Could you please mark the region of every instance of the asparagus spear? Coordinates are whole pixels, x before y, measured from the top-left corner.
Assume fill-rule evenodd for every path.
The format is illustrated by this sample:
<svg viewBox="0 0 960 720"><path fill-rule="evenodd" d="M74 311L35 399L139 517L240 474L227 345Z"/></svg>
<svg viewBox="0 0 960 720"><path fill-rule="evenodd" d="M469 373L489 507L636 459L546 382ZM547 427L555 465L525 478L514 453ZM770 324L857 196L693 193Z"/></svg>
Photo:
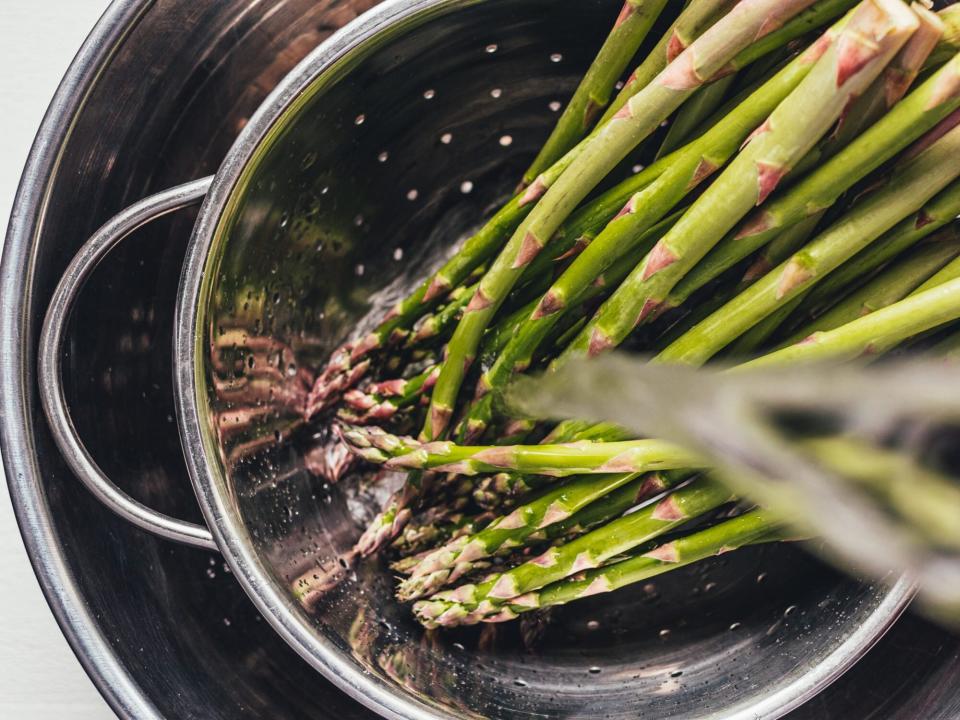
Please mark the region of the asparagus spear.
<svg viewBox="0 0 960 720"><path fill-rule="evenodd" d="M944 242L924 245L903 260L898 261L865 285L852 293L835 305L830 310L789 337L781 346L792 345L815 333L835 329L853 320L899 301L919 288L925 290L952 279L949 275L940 275L939 271L960 253L960 244ZM932 280L933 284L926 286L926 280ZM956 271L956 266L950 269Z"/></svg>
<svg viewBox="0 0 960 720"><path fill-rule="evenodd" d="M911 337L954 321L960 318L960 280L952 280L944 284L912 296L830 331L815 333L799 343L773 352L739 366L736 370L788 363L806 363L830 360L854 359L863 355L882 353Z"/></svg>
<svg viewBox="0 0 960 720"><path fill-rule="evenodd" d="M565 353L563 357L586 353L594 355L619 344L636 325L655 316L678 281L730 230L751 207L762 203L790 170L828 130L850 100L868 86L919 25L915 15L900 2L880 1L860 4L838 38L824 54L803 82L779 105L749 143L606 302Z"/></svg>
<svg viewBox="0 0 960 720"><path fill-rule="evenodd" d="M736 78L737 74L730 74L711 83L700 90L680 109L671 123L656 155L656 160L679 148L702 131L707 120L720 105Z"/></svg>
<svg viewBox="0 0 960 720"><path fill-rule="evenodd" d="M929 148L903 165L888 181L886 185L858 201L849 212L788 261L772 271L677 340L656 357L656 362L678 362L699 365L757 323L815 284L906 216L920 209L926 202L960 175L960 168L952 160L960 149L960 126L950 131Z"/></svg>
<svg viewBox="0 0 960 720"><path fill-rule="evenodd" d="M420 442L414 439L389 435L375 427L347 427L341 434L352 450L368 461L383 463L387 468L429 470L471 476L504 470L561 477L578 474L637 472L698 466L694 455L672 444L657 440L634 440L615 442L580 441L551 445L464 446L445 441Z"/></svg>
<svg viewBox="0 0 960 720"><path fill-rule="evenodd" d="M960 488L948 478L930 469L918 465L916 461L902 452L880 449L865 442L843 437L830 437L805 441L803 446L817 461L847 480L855 481L878 495L919 533L940 546L960 548Z"/></svg>
<svg viewBox="0 0 960 720"><path fill-rule="evenodd" d="M554 164L585 136L599 115L609 104L615 84L637 51L666 4L666 0L626 0L613 28L581 82L553 131L522 178L525 186L533 182L539 174Z"/></svg>
<svg viewBox="0 0 960 720"><path fill-rule="evenodd" d="M502 573L494 574L480 584L463 586L436 594L429 599L415 604L414 613L421 622L443 626L474 623L498 613L505 602L585 570L599 567L610 559L639 546L731 500L733 496L724 486L706 479L701 479L675 491L665 498L616 520L560 546L551 548L537 558Z"/></svg>
<svg viewBox="0 0 960 720"><path fill-rule="evenodd" d="M666 166L645 188L634 195L624 209L580 255L546 293L538 306L480 381L481 392L501 385L514 371L526 369L533 352L567 308L580 301L585 288L626 248L639 241L640 234L711 173L725 164L749 135L806 77L836 32L835 27L812 48L796 59L753 93L700 138L656 164Z"/></svg>
<svg viewBox="0 0 960 720"><path fill-rule="evenodd" d="M952 242L960 238L960 227L950 222L960 214L960 183L954 182L917 212L906 218L885 234L838 268L809 292L809 299L803 304L810 309L804 317L816 317L826 310L835 298L860 278L867 276L929 235L931 242Z"/></svg>
<svg viewBox="0 0 960 720"><path fill-rule="evenodd" d="M518 615L535 609L562 605L578 599L619 589L714 556L730 552L745 546L787 539L791 536L777 524L777 520L765 511L755 510L718 524L683 536L640 555L580 573L532 592L507 600L496 614L483 618L483 622L498 622L512 619Z"/></svg>
<svg viewBox="0 0 960 720"><path fill-rule="evenodd" d="M960 263L955 257L937 272L910 293L913 295L921 293L955 279L960 276Z"/></svg>
<svg viewBox="0 0 960 720"><path fill-rule="evenodd" d="M546 192L510 239L483 279L447 347L447 356L435 386L423 434L429 440L445 435L464 376L475 356L480 337L527 264L536 256L575 207L626 155L707 80L719 72L741 50L809 5L813 0L742 0L736 7L680 54L656 79L627 102L622 110L594 133L567 169ZM911 31L916 24L915 16L910 13ZM877 0L892 5L894 0ZM854 74L854 79L863 75L862 71ZM857 85L852 79L847 85Z"/></svg>
<svg viewBox="0 0 960 720"><path fill-rule="evenodd" d="M707 255L677 286L668 300L669 306L681 304L696 290L767 243L786 228L833 205L844 192L937 124L960 106L960 55L956 57L903 100L895 104L886 115L791 189L750 216ZM915 43L923 49L928 47L928 36L937 29L925 24L920 39ZM900 54L900 63L914 62L918 54L912 50ZM887 93L887 80L883 79L882 92ZM902 68L897 67L892 72L899 73ZM900 83L895 90L904 88Z"/></svg>

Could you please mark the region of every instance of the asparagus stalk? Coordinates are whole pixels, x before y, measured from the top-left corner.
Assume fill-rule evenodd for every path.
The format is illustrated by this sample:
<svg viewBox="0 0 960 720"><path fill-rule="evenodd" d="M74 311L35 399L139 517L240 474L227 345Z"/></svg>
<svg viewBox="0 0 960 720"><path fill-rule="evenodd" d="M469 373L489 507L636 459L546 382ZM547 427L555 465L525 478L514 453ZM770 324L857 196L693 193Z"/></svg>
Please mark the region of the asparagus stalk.
<svg viewBox="0 0 960 720"><path fill-rule="evenodd" d="M764 511L755 510L705 529L694 532L657 547L643 554L580 573L540 589L505 601L497 614L483 618L483 622L498 622L512 619L518 615L535 609L563 605L578 599L613 591L688 565L750 545L789 539L789 534L778 525L776 519Z"/></svg>
<svg viewBox="0 0 960 720"><path fill-rule="evenodd" d="M762 204L788 172L828 130L852 97L858 95L872 82L918 26L917 18L903 3L884 0L860 4L836 41L828 48L802 83L776 109L739 154L601 308L563 355L596 354L620 344L635 326L662 312L668 294L676 284L754 205Z"/></svg>
<svg viewBox="0 0 960 720"><path fill-rule="evenodd" d="M706 479L701 479L675 491L665 498L616 520L560 546L551 548L537 558L504 572L492 575L479 584L462 586L435 594L431 599L415 603L414 613L422 623L440 626L471 624L500 613L504 602L586 570L599 567L606 562L730 501L733 497L730 491L720 484Z"/></svg>
<svg viewBox="0 0 960 720"><path fill-rule="evenodd" d="M921 246L908 257L893 264L871 281L849 295L823 315L805 326L784 341L783 346L794 344L815 333L835 329L853 320L899 301L919 288L925 290L952 279L951 274L957 271L957 267L950 268L947 274L941 276L939 271L960 253L960 245L952 241ZM926 280L932 280L933 284L926 286Z"/></svg>
<svg viewBox="0 0 960 720"><path fill-rule="evenodd" d="M696 456L671 443L655 440L634 440L614 442L579 441L552 445L464 446L445 441L424 442L390 435L376 427L347 427L341 434L352 450L368 461L383 463L387 468L427 470L471 476L504 470L560 477L582 474L603 474L623 472L640 472L698 466Z"/></svg>
<svg viewBox="0 0 960 720"><path fill-rule="evenodd" d="M656 160L679 148L702 131L707 120L720 105L736 78L737 74L731 74L712 82L700 90L680 109L670 125L662 143L656 155Z"/></svg>
<svg viewBox="0 0 960 720"><path fill-rule="evenodd" d="M541 250L573 209L618 163L696 90L720 71L741 50L811 4L812 0L742 0L736 7L686 49L645 88L627 102L623 109L589 138L585 148L541 198L511 238L482 280L447 348L447 356L436 384L423 434L429 440L445 435L464 376L475 356L480 337L523 270ZM916 24L915 16L910 13L911 31ZM854 78L864 75L862 71L854 74ZM857 85L854 79L844 85ZM894 0L880 0L891 5Z"/></svg>
<svg viewBox="0 0 960 720"><path fill-rule="evenodd" d="M858 201L849 212L803 249L682 336L658 355L655 361L700 364L766 317L808 289L905 217L918 210L931 198L960 175L960 167L951 161L960 149L960 126L951 130L928 149L906 163L889 179L886 185Z"/></svg>
<svg viewBox="0 0 960 720"><path fill-rule="evenodd" d="M805 317L815 317L823 313L836 298L860 278L868 276L891 260L928 236L931 242L953 242L960 238L960 227L950 222L960 214L960 182L954 182L916 213L908 217L841 266L810 291L809 298L804 304L809 310Z"/></svg>
<svg viewBox="0 0 960 720"><path fill-rule="evenodd" d="M912 458L902 452L880 449L865 442L843 437L831 437L805 441L802 446L815 460L845 479L856 482L879 496L919 534L941 546L960 548L960 488L948 478L930 469L921 466Z"/></svg>
<svg viewBox="0 0 960 720"><path fill-rule="evenodd" d="M501 385L513 372L525 369L534 351L567 308L580 301L585 288L626 248L641 243L640 234L714 171L726 164L750 134L806 77L838 29L834 28L820 41L763 85L698 139L661 161L666 167L647 186L632 197L622 213L610 223L598 237L590 243L546 293L538 306L480 381L481 392Z"/></svg>
<svg viewBox="0 0 960 720"><path fill-rule="evenodd" d="M582 80L553 131L522 178L525 186L533 182L539 174L554 164L585 136L599 115L609 104L615 84L633 58L666 4L666 0L626 0L612 30Z"/></svg>
<svg viewBox="0 0 960 720"><path fill-rule="evenodd" d="M911 337L954 321L960 318L960 280L954 280L912 296L830 331L815 333L799 343L773 352L739 366L736 370L791 363L808 363L828 360L835 361L882 353Z"/></svg>
<svg viewBox="0 0 960 720"><path fill-rule="evenodd" d="M765 247L761 251L744 274L742 284L748 284L761 277L799 250L810 239L823 217L825 211L820 211L800 221L783 231ZM683 299L683 293L678 286L677 291L679 295L672 295L673 300Z"/></svg>
<svg viewBox="0 0 960 720"><path fill-rule="evenodd" d="M681 304L696 290L766 244L788 227L833 205L844 192L933 127L960 106L960 55L956 57L903 100L895 104L887 114L866 131L788 191L750 216L718 245L677 286L667 302L673 306ZM916 52L900 54L900 61L913 60ZM932 29L925 24L921 40L926 40ZM883 92L888 89L884 78ZM918 41L923 49L928 45ZM898 92L904 85L897 85Z"/></svg>
<svg viewBox="0 0 960 720"><path fill-rule="evenodd" d="M932 276L911 292L911 295L919 294L933 288L960 277L960 262L955 257Z"/></svg>

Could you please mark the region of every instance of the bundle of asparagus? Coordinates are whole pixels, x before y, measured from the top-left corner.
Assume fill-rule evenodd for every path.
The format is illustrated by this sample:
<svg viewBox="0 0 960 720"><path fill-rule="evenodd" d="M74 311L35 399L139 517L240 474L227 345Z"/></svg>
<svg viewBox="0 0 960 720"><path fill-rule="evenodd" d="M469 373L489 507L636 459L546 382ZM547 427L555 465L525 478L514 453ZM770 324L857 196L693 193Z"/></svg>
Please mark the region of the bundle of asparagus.
<svg viewBox="0 0 960 720"><path fill-rule="evenodd" d="M409 472L405 482L357 541L357 556L384 552L401 578L397 594L427 627L509 620L525 612L618 588L744 545L790 539L790 533L769 512L738 501L694 453L655 438L640 438L613 424L567 421L554 426L512 416L501 400L515 376L625 344L660 361L700 365L720 353L756 365L883 353L912 338L960 320L960 232L951 222L960 206L960 5L933 12L927 3L898 0L626 0L612 30L517 192L455 255L388 314L374 331L337 349L310 393L309 413L335 413L342 439L363 461ZM627 158L649 165L598 193ZM642 60L609 102L630 60L644 47ZM958 345L944 340L938 347L946 356ZM669 26L661 38L647 37L656 26ZM309 596L309 582L295 590Z"/></svg>

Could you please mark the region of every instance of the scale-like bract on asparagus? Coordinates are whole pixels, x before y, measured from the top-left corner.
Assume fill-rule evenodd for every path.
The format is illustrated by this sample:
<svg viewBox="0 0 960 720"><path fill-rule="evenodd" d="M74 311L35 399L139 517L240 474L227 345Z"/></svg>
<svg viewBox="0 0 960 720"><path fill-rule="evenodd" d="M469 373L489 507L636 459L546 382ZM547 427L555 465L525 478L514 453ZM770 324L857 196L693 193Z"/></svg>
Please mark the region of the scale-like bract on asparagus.
<svg viewBox="0 0 960 720"><path fill-rule="evenodd" d="M656 361L700 364L773 312L810 288L905 217L915 212L960 175L960 166L954 161L960 149L960 125L950 130L924 151L901 166L887 181L886 185L863 197L845 215L789 260L777 267L678 339L656 357Z"/></svg>
<svg viewBox="0 0 960 720"><path fill-rule="evenodd" d="M506 601L497 614L484 618L483 622L499 622L513 619L520 614L541 608L563 605L578 599L609 592L643 581L675 569L750 545L787 539L790 535L780 528L776 518L764 511L756 510L707 528L683 536L643 554L580 573L537 590Z"/></svg>
<svg viewBox="0 0 960 720"><path fill-rule="evenodd" d="M794 166L832 126L852 98L870 85L919 25L915 14L899 0L871 0L860 3L834 43L830 45L801 84L786 98L752 136L747 145L607 301L564 354L596 354L620 344L637 325L649 320L662 311L668 294L678 282L752 207L762 204Z"/></svg>
<svg viewBox="0 0 960 720"><path fill-rule="evenodd" d="M701 86L715 76L742 49L777 27L810 4L813 0L741 0L741 2L667 66L654 81L627 102L622 109L592 135L583 149L551 187L545 192L486 273L447 347L447 355L434 389L424 432L425 438L436 439L445 435L465 373L474 359L481 336L523 270L539 253L570 213L617 165L628 153ZM901 4L903 9L916 27L916 18ZM530 190L537 192L536 183Z"/></svg>
<svg viewBox="0 0 960 720"><path fill-rule="evenodd" d="M421 622L443 626L476 623L501 611L504 602L586 570L598 567L608 560L639 546L731 500L734 496L726 487L706 479L700 479L662 499L562 545L551 548L539 556L507 571L495 574L478 584L466 585L436 594L429 599L416 603L413 610Z"/></svg>

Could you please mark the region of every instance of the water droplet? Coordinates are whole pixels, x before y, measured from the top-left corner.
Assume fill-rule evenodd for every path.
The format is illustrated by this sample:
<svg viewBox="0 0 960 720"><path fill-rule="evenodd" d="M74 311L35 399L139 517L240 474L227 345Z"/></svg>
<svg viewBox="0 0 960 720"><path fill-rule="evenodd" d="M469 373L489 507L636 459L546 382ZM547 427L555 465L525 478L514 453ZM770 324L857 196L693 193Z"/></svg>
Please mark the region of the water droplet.
<svg viewBox="0 0 960 720"><path fill-rule="evenodd" d="M498 88L495 88L490 91L491 98L492 97L495 99L500 98L502 95L502 89Z"/></svg>
<svg viewBox="0 0 960 720"><path fill-rule="evenodd" d="M665 638L669 636L671 632L669 628L664 628L659 631L659 635L661 638Z"/></svg>
<svg viewBox="0 0 960 720"><path fill-rule="evenodd" d="M591 620L587 622L587 628L590 630L596 630L600 627L600 623L595 620Z"/></svg>
<svg viewBox="0 0 960 720"><path fill-rule="evenodd" d="M742 623L738 622L733 622L729 627L729 631L734 631L740 628Z"/></svg>
<svg viewBox="0 0 960 720"><path fill-rule="evenodd" d="M524 680L521 678L515 678L513 682L515 686L522 687L527 687L528 683Z"/></svg>
<svg viewBox="0 0 960 720"><path fill-rule="evenodd" d="M231 625L232 624L230 619L225 617L224 619L223 617L223 622L225 626L230 627Z"/></svg>
<svg viewBox="0 0 960 720"><path fill-rule="evenodd" d="M364 223L364 217L361 215L357 215L354 219L354 225L358 227L362 226Z"/></svg>
<svg viewBox="0 0 960 720"><path fill-rule="evenodd" d="M451 133L444 133L440 138L440 142L448 146L452 141L453 137Z"/></svg>
<svg viewBox="0 0 960 720"><path fill-rule="evenodd" d="M683 675L683 671L681 670L678 670L671 672L670 677L673 678L677 678Z"/></svg>
<svg viewBox="0 0 960 720"><path fill-rule="evenodd" d="M784 612L784 618L789 617L794 614L797 610L797 606L793 605L790 605Z"/></svg>
<svg viewBox="0 0 960 720"><path fill-rule="evenodd" d="M564 56L560 53L554 53L550 55L550 61L554 63L558 63L562 61L563 57Z"/></svg>
<svg viewBox="0 0 960 720"><path fill-rule="evenodd" d="M632 166L632 171L635 175L636 174L640 172L645 168L642 164L636 164Z"/></svg>
<svg viewBox="0 0 960 720"><path fill-rule="evenodd" d="M766 580L767 576L767 572L762 572L757 575L756 581L758 584L762 583Z"/></svg>
<svg viewBox="0 0 960 720"><path fill-rule="evenodd" d="M359 126L363 124L364 123L366 119L364 114L359 114L354 120L355 125Z"/></svg>
<svg viewBox="0 0 960 720"><path fill-rule="evenodd" d="M562 108L562 103L558 101L554 100L549 103L548 108L553 112L557 112Z"/></svg>
<svg viewBox="0 0 960 720"><path fill-rule="evenodd" d="M462 644L458 642L454 642L452 645L453 648L459 650L459 651L463 651L466 649L465 648Z"/></svg>
<svg viewBox="0 0 960 720"><path fill-rule="evenodd" d="M624 81L620 80L615 85L615 89L618 90L622 90L625 84Z"/></svg>
<svg viewBox="0 0 960 720"><path fill-rule="evenodd" d="M206 572L207 576L211 579L215 579L216 577L216 573L214 569L210 568L208 568Z"/></svg>
<svg viewBox="0 0 960 720"><path fill-rule="evenodd" d="M509 147L513 142L512 136L508 135L504 135L499 138L499 144L504 147Z"/></svg>
<svg viewBox="0 0 960 720"><path fill-rule="evenodd" d="M365 266L362 264L357 264L355 267L355 274L358 276L363 276L365 271Z"/></svg>
<svg viewBox="0 0 960 720"><path fill-rule="evenodd" d="M587 671L591 674L598 674L602 672L601 668L597 666L591 666Z"/></svg>
<svg viewBox="0 0 960 720"><path fill-rule="evenodd" d="M415 201L418 197L419 194L417 189L410 189L406 194L406 198L410 201Z"/></svg>
<svg viewBox="0 0 960 720"><path fill-rule="evenodd" d="M474 188L474 185L472 181L467 180L462 182L460 186L460 190L462 194L467 194L471 193Z"/></svg>
<svg viewBox="0 0 960 720"><path fill-rule="evenodd" d="M396 248L393 252L392 258L396 261L400 261L403 257L403 248Z"/></svg>
<svg viewBox="0 0 960 720"><path fill-rule="evenodd" d="M496 53L498 49L498 45L496 44L490 43L492 44L488 44L485 48L485 52L489 54L491 54Z"/></svg>
<svg viewBox="0 0 960 720"><path fill-rule="evenodd" d="M384 151L379 154L377 158L380 163L386 163L389 158L389 153L386 151Z"/></svg>
<svg viewBox="0 0 960 720"><path fill-rule="evenodd" d="M430 100L434 98L436 94L435 90L431 89L426 89L428 90L424 91L423 96L425 99Z"/></svg>

